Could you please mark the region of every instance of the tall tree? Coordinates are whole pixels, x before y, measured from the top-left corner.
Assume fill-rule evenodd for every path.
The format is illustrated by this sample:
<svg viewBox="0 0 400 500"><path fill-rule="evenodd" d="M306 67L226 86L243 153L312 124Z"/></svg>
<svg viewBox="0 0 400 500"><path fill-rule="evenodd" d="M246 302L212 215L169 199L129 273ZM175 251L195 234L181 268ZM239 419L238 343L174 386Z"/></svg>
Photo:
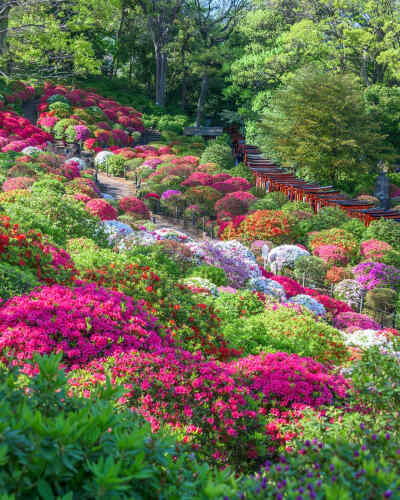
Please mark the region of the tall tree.
<svg viewBox="0 0 400 500"><path fill-rule="evenodd" d="M203 56L201 75L201 85L197 107L196 120L196 126L200 125L207 94L210 74L209 69L213 67L218 46L222 44L228 40L240 19L240 16L248 4L247 0L189 0L189 4L191 8L202 44L204 58Z"/></svg>
<svg viewBox="0 0 400 500"><path fill-rule="evenodd" d="M272 105L266 111L263 126L265 135L271 138L273 149L279 153L284 163L298 170L301 175L326 183L335 184L357 182L366 177L379 159L391 159L392 150L385 142L385 136L378 133L376 124L368 115L365 109L361 87L355 80L354 75L344 75L339 73L325 72L309 67L305 67L296 73L287 86L278 91L272 100Z"/></svg>
<svg viewBox="0 0 400 500"><path fill-rule="evenodd" d="M151 33L154 47L156 66L156 105L165 106L166 88L166 83L168 64L167 46L171 39L175 28L174 23L183 5L184 0L138 0L139 3L147 19L149 29Z"/></svg>

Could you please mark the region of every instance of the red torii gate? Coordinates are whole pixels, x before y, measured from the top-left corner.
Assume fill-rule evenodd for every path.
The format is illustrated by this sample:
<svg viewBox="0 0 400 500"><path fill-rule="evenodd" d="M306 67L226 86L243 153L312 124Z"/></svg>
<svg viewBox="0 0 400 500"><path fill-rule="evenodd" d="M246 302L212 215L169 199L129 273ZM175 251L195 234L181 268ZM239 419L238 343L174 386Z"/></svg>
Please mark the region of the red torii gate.
<svg viewBox="0 0 400 500"><path fill-rule="evenodd" d="M279 191L285 194L290 201L301 201L309 204L316 214L322 208L328 206L337 206L346 212L349 216L358 218L363 221L366 226L370 224L372 220L379 218L390 218L400 221L400 212L392 210L385 210L373 207L373 203L364 202L359 200L349 199L331 186L319 186L318 184L308 183L298 178L292 173L278 166L273 162L262 157L260 151L257 146L242 144L240 146L244 156L244 162L254 173L257 188L270 192L275 191Z"/></svg>

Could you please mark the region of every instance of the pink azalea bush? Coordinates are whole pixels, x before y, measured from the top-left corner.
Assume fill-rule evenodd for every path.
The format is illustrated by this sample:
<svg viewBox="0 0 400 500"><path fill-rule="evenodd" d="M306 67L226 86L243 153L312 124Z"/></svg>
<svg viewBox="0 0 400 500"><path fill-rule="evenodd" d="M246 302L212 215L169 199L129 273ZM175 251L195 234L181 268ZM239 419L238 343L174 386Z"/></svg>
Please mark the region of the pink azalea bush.
<svg viewBox="0 0 400 500"><path fill-rule="evenodd" d="M337 315L334 319L334 325L337 329L345 330L350 327L357 327L357 329L362 329L381 330L380 324L365 314L361 314L353 312L344 312Z"/></svg>
<svg viewBox="0 0 400 500"><path fill-rule="evenodd" d="M326 244L316 247L313 251L313 255L317 256L323 260L329 265L341 266L346 265L349 261L349 256L345 249L337 245Z"/></svg>
<svg viewBox="0 0 400 500"><path fill-rule="evenodd" d="M269 446L269 452L273 454L277 446L294 436L280 431L282 424L299 420L302 416L302 410L309 407L316 408L326 404L332 404L346 396L347 384L342 377L333 375L321 364L310 359L284 353L267 354L252 356L228 363L219 363L211 359L206 361L201 355L174 349L164 348L154 352L130 352L114 358L91 362L85 375L80 374L72 383L84 389L89 397L91 384L103 383L107 374L113 382L123 383L128 392L120 401L143 415L151 424L154 431L167 424L182 431L185 441L192 441L196 449L201 445L200 452L220 464L230 463L245 468L260 456L265 456L265 446Z"/></svg>
<svg viewBox="0 0 400 500"><path fill-rule="evenodd" d="M194 172L184 181L180 184L184 187L191 187L203 185L211 185L213 182L213 176L206 173L200 172Z"/></svg>
<svg viewBox="0 0 400 500"><path fill-rule="evenodd" d="M229 212L234 216L241 215L245 214L248 210L249 205L257 198L250 193L245 191L237 191L232 193L227 194L222 198L216 202L215 207L216 212Z"/></svg>
<svg viewBox="0 0 400 500"><path fill-rule="evenodd" d="M119 200L119 206L120 210L129 214L134 214L139 216L144 219L150 219L150 213L148 208L145 203L135 197L131 196L129 197L125 197Z"/></svg>
<svg viewBox="0 0 400 500"><path fill-rule="evenodd" d="M114 220L118 217L118 213L116 209L106 201L103 199L92 199L86 203L86 209L93 215L98 216L102 220Z"/></svg>
<svg viewBox="0 0 400 500"><path fill-rule="evenodd" d="M392 246L386 242L374 239L363 241L360 245L360 252L361 256L368 260L380 260L388 251L392 250Z"/></svg>
<svg viewBox="0 0 400 500"><path fill-rule="evenodd" d="M3 182L2 186L2 190L5 192L11 191L19 189L28 189L35 182L35 178L25 177L13 177L15 178L10 178Z"/></svg>
<svg viewBox="0 0 400 500"><path fill-rule="evenodd" d="M140 303L135 303L132 298L111 290L100 288L93 284L86 284L73 289L59 285L45 287L26 296L11 298L0 311L0 359L4 362L24 365L29 370L26 361L32 359L34 353L47 354L54 352L63 352L62 362L67 369L82 367L91 360L128 351L132 349L139 350L157 349L163 342L156 329L156 318L148 315ZM171 343L166 337L165 343Z"/></svg>

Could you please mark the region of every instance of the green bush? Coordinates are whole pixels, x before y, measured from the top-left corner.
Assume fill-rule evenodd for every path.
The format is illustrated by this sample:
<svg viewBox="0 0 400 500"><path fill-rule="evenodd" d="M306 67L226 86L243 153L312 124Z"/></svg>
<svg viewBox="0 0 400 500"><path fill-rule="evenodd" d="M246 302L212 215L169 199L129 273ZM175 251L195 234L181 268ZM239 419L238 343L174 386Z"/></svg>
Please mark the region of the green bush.
<svg viewBox="0 0 400 500"><path fill-rule="evenodd" d="M123 393L123 388L113 388L108 384L94 391L92 398L69 396L71 387L65 374L58 366L61 355L48 357L37 358L40 374L26 381L26 391L21 389L21 381L16 372L0 370L0 427L1 431L0 492L3 498L59 499L70 500L77 498L84 500L95 499L136 499L151 500L156 498L171 499L222 499L227 492L233 494L235 481L229 472L214 472L205 464L200 465L192 454L167 433L152 433L149 424L136 414L128 410L119 410L115 408L117 400Z"/></svg>
<svg viewBox="0 0 400 500"><path fill-rule="evenodd" d="M43 176L37 181L33 184L31 188L32 194L37 195L41 194L45 196L47 192L58 194L65 194L65 188L62 182L59 181L50 176Z"/></svg>
<svg viewBox="0 0 400 500"><path fill-rule="evenodd" d="M220 296L213 300L213 303L218 315L222 320L222 324L229 323L234 320L244 317L251 316L260 313L264 310L264 303L258 298L256 294L249 290L241 290L236 293L221 293Z"/></svg>
<svg viewBox="0 0 400 500"><path fill-rule="evenodd" d="M339 227L351 233L359 242L366 238L364 238L364 234L366 230L366 226L365 225L361 220L355 218L351 218L348 220Z"/></svg>
<svg viewBox="0 0 400 500"><path fill-rule="evenodd" d="M118 177L123 177L125 173L126 165L126 159L121 155L111 155L106 158L106 160L103 165L102 170L107 171L111 175Z"/></svg>
<svg viewBox="0 0 400 500"><path fill-rule="evenodd" d="M227 170L227 173L234 177L241 177L246 179L252 184L254 184L255 180L253 172L243 163L239 163L239 164L235 166L229 170Z"/></svg>
<svg viewBox="0 0 400 500"><path fill-rule="evenodd" d="M207 279L217 286L226 286L228 281L227 282L227 277L225 272L223 269L212 266L203 265L194 268L189 276L194 276L203 278Z"/></svg>
<svg viewBox="0 0 400 500"><path fill-rule="evenodd" d="M389 250L391 251L386 252L380 260L383 264L391 265L395 267L400 268L400 251L393 250Z"/></svg>
<svg viewBox="0 0 400 500"><path fill-rule="evenodd" d="M301 283L305 282L305 286L310 286L310 284L317 286L321 286L324 282L325 277L328 267L326 263L321 259L317 257L311 256L302 256L296 259L294 266L293 274L297 281Z"/></svg>
<svg viewBox="0 0 400 500"><path fill-rule="evenodd" d="M281 307L276 310L266 310L265 312L248 317L237 319L224 326L223 330L224 336L234 347L242 349L244 354L257 354L261 352L280 352L295 353L301 356L311 357L321 362L332 362L338 364L347 358L347 351L339 331L323 321L317 321L312 314L305 312L300 314L296 308Z"/></svg>
<svg viewBox="0 0 400 500"><path fill-rule="evenodd" d="M92 239L101 246L107 246L107 238L98 218L90 214L81 203L76 201L72 198L63 196L62 195L47 191L45 197L40 191L27 199L21 199L12 204L7 204L5 211L20 227L24 231L34 229L48 235L53 242L59 245L64 246L67 240L71 238L86 237Z"/></svg>
<svg viewBox="0 0 400 500"><path fill-rule="evenodd" d="M262 198L253 202L249 207L249 211L266 210L279 210L282 206L287 200L287 198L284 193L276 192L268 193Z"/></svg>
<svg viewBox="0 0 400 500"><path fill-rule="evenodd" d="M288 213L299 211L305 212L309 212L310 214L314 214L314 213L312 209L309 204L303 202L297 201L288 201L282 205L281 210Z"/></svg>
<svg viewBox="0 0 400 500"><path fill-rule="evenodd" d="M231 148L227 145L215 143L209 143L201 157L201 163L215 163L220 169L225 170L229 170L234 167L234 163Z"/></svg>
<svg viewBox="0 0 400 500"><path fill-rule="evenodd" d="M33 274L23 268L11 265L6 262L0 262L0 299L7 300L12 297L18 295L23 295L28 293L39 285Z"/></svg>
<svg viewBox="0 0 400 500"><path fill-rule="evenodd" d="M391 245L396 249L400 250L400 224L394 220L381 218L381 219L373 221L366 230L364 235L364 239L375 239L387 242Z"/></svg>

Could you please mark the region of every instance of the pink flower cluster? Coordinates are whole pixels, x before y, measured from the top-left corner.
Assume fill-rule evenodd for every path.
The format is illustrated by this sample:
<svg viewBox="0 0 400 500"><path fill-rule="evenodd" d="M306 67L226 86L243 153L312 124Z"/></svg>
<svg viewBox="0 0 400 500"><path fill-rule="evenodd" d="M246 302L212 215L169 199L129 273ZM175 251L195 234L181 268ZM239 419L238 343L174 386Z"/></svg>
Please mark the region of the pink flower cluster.
<svg viewBox="0 0 400 500"><path fill-rule="evenodd" d="M10 178L5 181L2 185L2 190L5 192L22 189L27 189L35 182L35 178L25 177L13 177L15 178Z"/></svg>
<svg viewBox="0 0 400 500"><path fill-rule="evenodd" d="M94 198L96 199L92 199L86 203L86 209L93 215L98 216L102 220L113 220L117 219L118 213L116 209L113 206L103 199Z"/></svg>
<svg viewBox="0 0 400 500"><path fill-rule="evenodd" d="M337 315L334 320L334 326L339 329L344 330L351 328L357 327L357 329L365 330L366 329L377 330L381 329L380 325L370 317L366 315L353 312L344 312Z"/></svg>
<svg viewBox="0 0 400 500"><path fill-rule="evenodd" d="M328 265L335 266L341 266L346 265L349 261L349 256L345 249L339 246L335 245L325 244L327 245L321 245L313 249L313 254L318 257L325 261Z"/></svg>
<svg viewBox="0 0 400 500"><path fill-rule="evenodd" d="M374 239L363 241L360 245L360 252L362 256L367 260L378 260L382 258L388 251L392 250L392 246L386 242Z"/></svg>
<svg viewBox="0 0 400 500"><path fill-rule="evenodd" d="M202 444L202 451L207 453L220 463L241 463L258 457L257 439L272 446L291 437L280 433L281 424L302 418L302 409L309 407L316 408L324 404L330 404L346 396L347 384L342 377L333 375L323 365L310 359L284 353L278 353L252 356L230 363L218 363L213 360L205 360L201 355L175 349L164 348L154 352L130 352L114 358L95 361L88 366L88 376L75 379L72 383L84 387L89 395L91 385L104 381L107 374L114 381L123 383L128 392L120 401L142 414L152 425L153 431L166 424L185 431L184 441L193 441L195 447ZM265 426L266 417L274 429Z"/></svg>
<svg viewBox="0 0 400 500"><path fill-rule="evenodd" d="M232 214L232 216L236 216L245 214L248 210L249 205L257 198L250 193L246 191L236 191L231 193L227 194L222 198L215 203L215 209L217 213L222 212L226 212Z"/></svg>
<svg viewBox="0 0 400 500"><path fill-rule="evenodd" d="M149 219L150 215L149 209L147 207L144 202L135 197L123 197L119 202L119 207L121 211L126 212L132 214L138 215L142 218Z"/></svg>
<svg viewBox="0 0 400 500"><path fill-rule="evenodd" d="M52 141L53 139L51 135L30 123L27 119L12 112L8 111L0 111L0 143L1 151L6 152L12 151L19 152L29 146L44 147L48 141Z"/></svg>
<svg viewBox="0 0 400 500"><path fill-rule="evenodd" d="M91 360L131 350L147 350L160 348L163 342L157 331L155 318L146 313L140 303L134 303L133 299L120 293L98 287L94 284L86 284L73 289L59 285L45 287L26 296L15 297L6 303L0 311L0 360L8 362L11 358L15 364L26 365L26 361L32 359L34 353L46 354L63 351L63 364L69 369L81 367ZM166 336L165 343L170 345L170 341Z"/></svg>

